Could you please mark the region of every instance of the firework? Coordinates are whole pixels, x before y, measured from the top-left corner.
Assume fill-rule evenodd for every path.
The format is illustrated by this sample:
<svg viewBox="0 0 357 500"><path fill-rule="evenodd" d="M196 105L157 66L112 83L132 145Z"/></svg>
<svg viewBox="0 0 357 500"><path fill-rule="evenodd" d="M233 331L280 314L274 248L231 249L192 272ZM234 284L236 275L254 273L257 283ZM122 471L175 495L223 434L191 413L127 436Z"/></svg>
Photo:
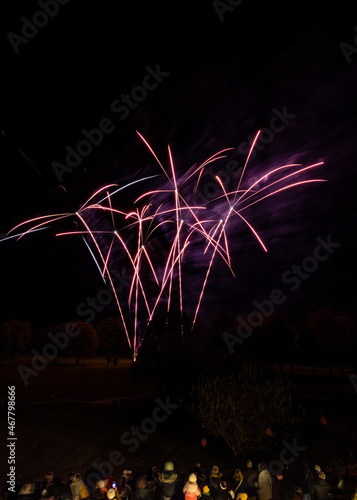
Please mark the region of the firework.
<svg viewBox="0 0 357 500"><path fill-rule="evenodd" d="M324 179L293 180L297 175L320 166L322 162L309 165L293 164L282 165L267 172L246 188L244 176L251 154L260 134L258 130L249 152L237 185L232 191L227 191L218 175L215 180L223 193L203 206L196 205L192 201L207 166L224 157L235 148L227 148L212 155L199 165L193 165L181 178L177 174L171 148L167 147L169 168L165 168L145 138L137 133L159 165L166 179L162 189L151 190L143 193L135 200L130 211L117 209L114 202L115 195L126 188L153 179L156 175L137 179L125 185L110 184L98 189L81 205L77 212L45 215L24 221L10 230L8 238L21 238L33 232L44 229L62 219L77 219L79 230L57 233L58 237L76 235L83 239L104 281L108 280L112 289L128 343L135 361L141 343L144 327L150 324L159 306L164 305L167 313L178 305L181 317L181 332L183 336L183 314L187 289L191 288L191 283L187 283L183 272L191 248L199 248L206 263L201 285L197 290L197 301L194 309L192 329L197 319L206 287L216 258L221 258L234 277L229 245L231 220L236 217L247 226L264 251L268 249L247 215L243 216L242 212L268 198L288 189L324 181ZM127 290L118 295L113 284L110 268L119 247L121 256L128 261L132 272L131 283ZM159 239L159 234L165 234L164 255L157 259L154 242ZM96 227L92 222L99 213L106 218L105 227ZM11 234L21 228L21 233Z"/></svg>

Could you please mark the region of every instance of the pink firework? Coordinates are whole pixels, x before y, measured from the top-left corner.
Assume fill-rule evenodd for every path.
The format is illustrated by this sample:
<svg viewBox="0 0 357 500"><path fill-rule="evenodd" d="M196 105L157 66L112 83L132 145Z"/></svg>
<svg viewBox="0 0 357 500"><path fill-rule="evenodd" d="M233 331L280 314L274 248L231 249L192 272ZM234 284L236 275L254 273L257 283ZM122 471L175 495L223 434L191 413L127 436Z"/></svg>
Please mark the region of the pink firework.
<svg viewBox="0 0 357 500"><path fill-rule="evenodd" d="M227 148L212 155L199 165L191 166L182 178L177 175L172 150L168 147L168 169L164 167L146 139L138 133L164 173L166 179L163 188L144 192L136 199L130 211L117 209L113 202L115 194L126 188L158 176L143 177L123 186L109 184L96 190L81 206L77 212L46 215L27 220L17 225L9 233L9 239L17 229L22 231L14 236L20 238L66 218L76 218L81 229L58 233L57 236L81 235L94 259L103 279L108 278L127 339L135 361L141 343L143 330L153 319L159 305L164 305L167 312L178 306L181 316L181 334L184 335L182 318L187 292L191 287L191 282L186 281L184 271L191 248L201 248L202 262L206 262L201 285L197 290L197 302L194 308L192 328L197 320L208 281L216 258L221 258L234 277L230 244L230 229L232 220L237 218L245 224L264 251L268 251L267 247L247 214L241 215L247 209L283 191L313 183L324 182L324 179L297 180L296 176L322 165L322 162L304 166L297 164L282 165L267 172L248 187L243 188L245 181L244 177L251 155L260 134L259 130L253 142L237 185L233 190L227 190L218 175L215 180L223 193L205 206L195 205L192 201L207 166L225 157L233 148ZM132 274L130 286L119 297L114 287L110 266L118 253L128 261ZM157 258L154 242L161 233L165 234L164 254ZM93 214L107 215L105 228L92 227ZM183 193L192 185L189 196ZM134 319L130 322L128 318L129 313ZM222 214L218 220L216 212ZM225 207L222 212L222 201Z"/></svg>

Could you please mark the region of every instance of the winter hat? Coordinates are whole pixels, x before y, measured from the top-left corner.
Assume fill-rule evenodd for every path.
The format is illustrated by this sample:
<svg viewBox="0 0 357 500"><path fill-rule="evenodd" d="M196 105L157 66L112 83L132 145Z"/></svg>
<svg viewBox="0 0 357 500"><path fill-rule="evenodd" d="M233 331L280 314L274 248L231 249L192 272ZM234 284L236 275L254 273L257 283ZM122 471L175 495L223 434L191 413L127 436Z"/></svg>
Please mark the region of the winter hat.
<svg viewBox="0 0 357 500"><path fill-rule="evenodd" d="M210 494L210 490L208 486L206 485L203 487L202 494L205 495L209 496Z"/></svg>
<svg viewBox="0 0 357 500"><path fill-rule="evenodd" d="M194 483L198 482L197 481L197 478L196 474L192 473L189 476L188 481Z"/></svg>
<svg viewBox="0 0 357 500"><path fill-rule="evenodd" d="M109 500L113 500L115 497L115 490L112 488L110 488L107 493L107 497Z"/></svg>
<svg viewBox="0 0 357 500"><path fill-rule="evenodd" d="M219 472L219 470L218 465L217 467L216 465L212 467L212 469L211 473L214 474L218 474Z"/></svg>
<svg viewBox="0 0 357 500"><path fill-rule="evenodd" d="M220 487L222 490L226 490L227 488L227 483L225 481L221 481L220 483Z"/></svg>
<svg viewBox="0 0 357 500"><path fill-rule="evenodd" d="M319 476L318 474L319 479L325 480L326 478L326 477L325 473L321 471L320 473L319 471Z"/></svg>
<svg viewBox="0 0 357 500"><path fill-rule="evenodd" d="M315 470L318 474L321 470L321 469L319 465L315 465Z"/></svg>
<svg viewBox="0 0 357 500"><path fill-rule="evenodd" d="M174 469L174 464L171 462L166 462L164 466L164 470L167 471L173 471Z"/></svg>
<svg viewBox="0 0 357 500"><path fill-rule="evenodd" d="M237 500L246 500L248 499L248 495L245 493L239 493L237 496Z"/></svg>

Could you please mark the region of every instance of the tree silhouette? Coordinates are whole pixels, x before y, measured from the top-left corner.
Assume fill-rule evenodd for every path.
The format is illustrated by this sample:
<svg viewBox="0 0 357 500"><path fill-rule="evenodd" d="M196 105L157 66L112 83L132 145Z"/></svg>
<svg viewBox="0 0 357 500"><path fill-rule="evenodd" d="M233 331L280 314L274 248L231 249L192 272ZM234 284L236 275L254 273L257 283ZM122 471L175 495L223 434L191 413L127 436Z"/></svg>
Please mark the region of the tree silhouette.
<svg viewBox="0 0 357 500"><path fill-rule="evenodd" d="M247 451L260 449L264 447L267 441L267 429L272 429L296 422L296 419L291 410L291 398L288 388L281 379L266 380L252 365L244 364L238 376L229 375L212 377L202 376L198 379L197 383L193 385L191 394L193 402L192 407L202 426L214 435L223 438L235 455L244 461Z"/></svg>

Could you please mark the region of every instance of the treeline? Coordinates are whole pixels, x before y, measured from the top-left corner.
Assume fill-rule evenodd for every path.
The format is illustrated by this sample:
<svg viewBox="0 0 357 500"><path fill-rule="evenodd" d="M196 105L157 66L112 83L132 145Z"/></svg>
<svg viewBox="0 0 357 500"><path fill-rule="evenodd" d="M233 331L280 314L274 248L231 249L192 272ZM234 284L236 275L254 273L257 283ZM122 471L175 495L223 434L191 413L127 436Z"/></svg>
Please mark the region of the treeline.
<svg viewBox="0 0 357 500"><path fill-rule="evenodd" d="M141 336L137 360L140 365L159 372L171 371L176 368L199 373L216 370L220 367L231 368L247 359L252 359L263 364L274 364L282 368L283 364L298 365L318 366L337 367L342 376L347 367L357 368L357 321L353 314L338 315L329 309L321 309L312 313L302 325L292 325L276 310L254 322L252 316L233 318L226 313L221 313L211 319L208 327L204 328L197 323L192 331L189 317L179 312L157 314ZM65 361L70 356L75 356L77 364L89 357L98 356L115 355L128 358L132 356L120 318L105 318L95 325L83 322L77 322L77 335L67 335L67 342L63 341L53 362L60 363L61 358ZM34 349L42 353L54 338L63 339L69 326L65 323L44 326L40 328L33 327L29 322L20 320L4 321L0 326L0 351L2 361L19 353L29 352Z"/></svg>

